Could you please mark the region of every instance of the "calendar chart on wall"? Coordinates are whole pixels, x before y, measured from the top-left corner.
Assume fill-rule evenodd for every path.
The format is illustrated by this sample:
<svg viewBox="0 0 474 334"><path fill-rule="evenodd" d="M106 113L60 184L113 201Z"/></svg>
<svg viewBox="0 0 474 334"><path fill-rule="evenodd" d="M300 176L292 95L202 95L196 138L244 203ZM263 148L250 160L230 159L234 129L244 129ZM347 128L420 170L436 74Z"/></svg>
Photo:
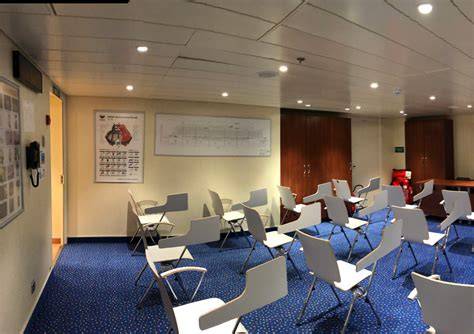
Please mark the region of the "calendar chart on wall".
<svg viewBox="0 0 474 334"><path fill-rule="evenodd" d="M189 156L271 156L271 121L266 119L198 116L165 114L155 114L155 155Z"/></svg>

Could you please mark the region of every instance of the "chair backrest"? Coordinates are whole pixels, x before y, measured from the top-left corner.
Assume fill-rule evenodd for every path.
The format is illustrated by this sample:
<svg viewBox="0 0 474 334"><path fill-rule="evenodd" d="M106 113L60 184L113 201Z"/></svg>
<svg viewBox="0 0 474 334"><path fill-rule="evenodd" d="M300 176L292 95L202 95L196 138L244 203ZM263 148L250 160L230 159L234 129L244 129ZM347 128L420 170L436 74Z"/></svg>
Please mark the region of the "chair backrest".
<svg viewBox="0 0 474 334"><path fill-rule="evenodd" d="M321 202L316 202L302 207L301 213L297 220L278 226L278 233L287 233L302 229L307 228L311 226L321 224Z"/></svg>
<svg viewBox="0 0 474 334"><path fill-rule="evenodd" d="M132 210L137 216L139 215L143 215L143 213L141 209L136 201L133 193L131 189L128 189L129 201L131 205Z"/></svg>
<svg viewBox="0 0 474 334"><path fill-rule="evenodd" d="M359 271L366 268L372 264L373 264L400 246L402 234L403 221L398 221L394 223L389 225L388 225L383 229L381 242L379 244L375 249L361 259L356 263L356 270Z"/></svg>
<svg viewBox="0 0 474 334"><path fill-rule="evenodd" d="M338 197L345 200L349 199L352 195L351 196L351 191L348 182L345 180L340 180L334 179L332 180L335 187L336 195Z"/></svg>
<svg viewBox="0 0 474 334"><path fill-rule="evenodd" d="M266 187L261 189L255 190L250 192L250 196L249 200L246 201L241 203L237 203L233 205L232 206L232 210L240 210L242 209L242 205L253 208L255 207L266 206L268 203L268 198L267 191Z"/></svg>
<svg viewBox="0 0 474 334"><path fill-rule="evenodd" d="M340 226L344 226L348 223L349 219L348 218L348 214L346 206L344 200L340 198L331 196L324 197L324 199L327 209L329 219L335 224Z"/></svg>
<svg viewBox="0 0 474 334"><path fill-rule="evenodd" d="M296 207L296 201L290 188L288 187L281 186L277 186L279 192L282 203L285 209L292 210Z"/></svg>
<svg viewBox="0 0 474 334"><path fill-rule="evenodd" d="M216 326L232 319L242 317L242 316L285 297L288 293L287 270L285 256L279 256L279 257L250 269L246 273L246 285L244 290L240 296L228 302L224 305L201 316L199 320L199 326L202 331Z"/></svg>
<svg viewBox="0 0 474 334"><path fill-rule="evenodd" d="M369 216L372 214L385 208L387 208L388 204L388 192L385 190L381 191L374 195L374 200L371 206L364 208L359 211L359 215L365 216Z"/></svg>
<svg viewBox="0 0 474 334"><path fill-rule="evenodd" d="M188 193L182 193L178 194L172 194L167 196L166 204L159 206L157 206L145 209L145 214L154 214L168 212L175 212L184 211L188 210Z"/></svg>
<svg viewBox="0 0 474 334"><path fill-rule="evenodd" d="M266 239L266 233L265 229L264 224L261 219L260 215L258 211L252 208L246 207L248 206L243 206L243 209L249 231L256 240L263 243Z"/></svg>
<svg viewBox="0 0 474 334"><path fill-rule="evenodd" d="M160 248L176 247L181 246L188 246L206 243L220 240L220 217L216 215L214 216L207 217L196 219L191 221L189 230L186 234L178 236L167 238L163 238L158 241L158 244Z"/></svg>
<svg viewBox="0 0 474 334"><path fill-rule="evenodd" d="M221 217L223 217L224 213L224 209L223 206L222 201L218 193L211 190L208 190L211 198L211 204L213 208L215 214Z"/></svg>
<svg viewBox="0 0 474 334"><path fill-rule="evenodd" d="M331 284L335 282L340 282L341 279L336 257L329 241L324 239L317 238L298 230L297 234L303 248L306 261L308 268L312 271L315 276Z"/></svg>
<svg viewBox="0 0 474 334"><path fill-rule="evenodd" d="M307 196L303 198L303 202L306 203L314 202L323 199L327 196L332 196L333 194L332 184L331 182L327 182L325 183L319 184L317 188L317 192L314 194Z"/></svg>
<svg viewBox="0 0 474 334"><path fill-rule="evenodd" d="M417 292L417 297L421 306L424 322L435 329L436 334L454 333L455 334L473 333L474 325L474 319L473 315L474 309L474 285L461 284L442 281L427 277L412 271L412 276Z"/></svg>
<svg viewBox="0 0 474 334"><path fill-rule="evenodd" d="M405 197L404 194L403 190L401 186L389 185L383 185L381 190L386 190L388 193L388 205L391 206L397 206L402 207L406 205Z"/></svg>
<svg viewBox="0 0 474 334"><path fill-rule="evenodd" d="M175 334L179 334L178 328L177 321L174 313L173 306L163 279L160 275L156 267L151 258L147 258L148 265L152 272L152 273L157 283L161 299L165 312L170 323L171 328Z"/></svg>
<svg viewBox="0 0 474 334"><path fill-rule="evenodd" d="M367 194L373 191L380 189L380 183L381 179L380 177L370 178L368 186L362 188L357 191L357 196L362 196L363 194Z"/></svg>
<svg viewBox="0 0 474 334"><path fill-rule="evenodd" d="M447 214L450 214L454 208L454 204L459 200L461 201L462 207L465 211L465 215L469 215L472 213L472 209L469 194L467 191L455 191L442 189L442 194L444 201L444 208Z"/></svg>
<svg viewBox="0 0 474 334"><path fill-rule="evenodd" d="M434 180L430 180L424 183L422 191L421 191L413 197L413 201L416 202L426 197L431 195L433 193L434 185Z"/></svg>
<svg viewBox="0 0 474 334"><path fill-rule="evenodd" d="M406 208L402 207L392 206L392 211L394 212L394 216L397 221L402 221L403 223L402 233L405 240L411 242L411 241L421 243L429 238L429 234L427 222L424 213L421 209L414 209Z"/></svg>

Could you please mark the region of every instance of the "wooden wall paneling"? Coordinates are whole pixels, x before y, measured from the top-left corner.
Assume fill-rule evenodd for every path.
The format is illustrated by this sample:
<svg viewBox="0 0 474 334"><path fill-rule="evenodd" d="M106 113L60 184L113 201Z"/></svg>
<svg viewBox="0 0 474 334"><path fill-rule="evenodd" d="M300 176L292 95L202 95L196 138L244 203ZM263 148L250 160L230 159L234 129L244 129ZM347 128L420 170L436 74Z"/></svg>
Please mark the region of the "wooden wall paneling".
<svg viewBox="0 0 474 334"><path fill-rule="evenodd" d="M408 120L405 124L405 135L406 157L406 168L412 171L412 178L414 181L421 180L425 179L424 162L425 142L421 124L420 120Z"/></svg>

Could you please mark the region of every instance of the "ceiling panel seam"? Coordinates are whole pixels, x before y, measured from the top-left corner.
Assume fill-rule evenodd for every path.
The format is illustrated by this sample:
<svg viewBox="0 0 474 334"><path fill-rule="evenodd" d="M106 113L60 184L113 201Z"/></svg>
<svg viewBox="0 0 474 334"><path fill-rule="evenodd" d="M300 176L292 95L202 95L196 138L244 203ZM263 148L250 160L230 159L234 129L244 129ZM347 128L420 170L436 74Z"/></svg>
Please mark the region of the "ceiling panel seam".
<svg viewBox="0 0 474 334"><path fill-rule="evenodd" d="M270 33L276 29L280 26L284 24L284 22L294 15L297 11L300 8L306 4L307 0L301 0L301 2L284 17L272 27L261 35L261 36L256 39L257 41L261 41L266 35Z"/></svg>
<svg viewBox="0 0 474 334"><path fill-rule="evenodd" d="M474 24L474 21L465 13L464 12L455 2L454 0L450 0L452 5L460 12L460 14L464 16L471 24Z"/></svg>

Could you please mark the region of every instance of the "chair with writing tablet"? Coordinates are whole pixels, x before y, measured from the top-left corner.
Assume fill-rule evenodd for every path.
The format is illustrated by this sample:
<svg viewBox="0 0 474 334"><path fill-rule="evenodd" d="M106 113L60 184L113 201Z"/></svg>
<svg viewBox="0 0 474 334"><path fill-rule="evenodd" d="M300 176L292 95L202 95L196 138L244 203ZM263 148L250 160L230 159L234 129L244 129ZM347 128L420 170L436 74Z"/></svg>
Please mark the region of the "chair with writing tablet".
<svg viewBox="0 0 474 334"><path fill-rule="evenodd" d="M433 194L434 186L434 180L428 180L430 181L426 181L423 185L423 189L413 197L413 202L416 203L417 207L420 207L423 199Z"/></svg>
<svg viewBox="0 0 474 334"><path fill-rule="evenodd" d="M393 206L402 207L410 209L414 209L418 207L416 204L407 204L405 200L405 196L402 187L398 185L383 185L381 190L387 191L388 195L388 208L385 220L385 224L389 222L388 221L391 211L392 213L391 207Z"/></svg>
<svg viewBox="0 0 474 334"><path fill-rule="evenodd" d="M267 209L268 203L268 196L266 187L261 189L254 190L250 192L250 196L248 200L243 202L234 204L231 206L231 210L234 211L243 210L243 205L253 208L263 208ZM261 213L261 217L265 217L265 226L267 226L270 221L270 214L267 213L269 212Z"/></svg>
<svg viewBox="0 0 474 334"><path fill-rule="evenodd" d="M368 295L377 266L377 262L399 246L401 237L402 223L396 223L385 227L382 233L382 239L379 245L372 251L354 265L350 263L336 259L334 252L328 240L314 237L299 231L298 236L303 247L306 261L308 268L314 277L301 310L297 319L297 324L300 324L318 279L329 284L332 291L338 302L338 307L342 302L335 289L345 292L352 292L352 299L341 333L346 331L355 302L360 299L364 300L370 307L376 318L379 325L381 321ZM360 284L367 279L369 279L366 287ZM371 270L365 269L372 265Z"/></svg>
<svg viewBox="0 0 474 334"><path fill-rule="evenodd" d="M368 185L362 188L358 189L355 193L356 197L362 198L364 199L360 204L361 206L365 206L368 200L368 195L372 192L376 191L380 189L380 184L381 178L379 177L374 177L376 178L371 178Z"/></svg>
<svg viewBox="0 0 474 334"><path fill-rule="evenodd" d="M201 273L201 282L206 271L205 269L197 267L179 267L180 262L184 259L195 260L188 249L189 246L211 242L219 240L220 236L220 219L217 215L193 220L191 221L189 229L184 235L176 236L165 239L160 239L157 245L148 245L146 239L142 233L143 242L145 246L145 252L146 262L139 273L135 281L136 286L147 267L153 271L156 265L166 269L171 275L175 275L179 285L186 294L186 290L184 284L179 274L185 271L196 271ZM147 296L155 281L152 279L145 292L138 303L138 307L141 307ZM193 294L193 299L201 283L199 283ZM177 296L172 289L170 284L168 284L175 298Z"/></svg>
<svg viewBox="0 0 474 334"><path fill-rule="evenodd" d="M164 279L158 271L153 271L154 277L157 283L162 301L170 326L167 333L180 334L212 333L221 334L248 333L241 321L245 315L285 297L288 293L286 267L285 260L282 256L248 270L246 274L246 285L241 295L227 302L217 298L210 298L174 307L167 291Z"/></svg>
<svg viewBox="0 0 474 334"><path fill-rule="evenodd" d="M297 204L296 201L296 194L292 193L291 189L289 187L281 186L277 186L280 196L281 202L285 211L285 213L281 221L281 224L283 224L289 212L293 212L299 214L301 213L301 209L306 205L304 204Z"/></svg>
<svg viewBox="0 0 474 334"><path fill-rule="evenodd" d="M356 205L364 201L364 198L359 197L351 195L351 191L348 182L344 180L333 179L332 181L334 185L337 197L342 199L346 202Z"/></svg>

